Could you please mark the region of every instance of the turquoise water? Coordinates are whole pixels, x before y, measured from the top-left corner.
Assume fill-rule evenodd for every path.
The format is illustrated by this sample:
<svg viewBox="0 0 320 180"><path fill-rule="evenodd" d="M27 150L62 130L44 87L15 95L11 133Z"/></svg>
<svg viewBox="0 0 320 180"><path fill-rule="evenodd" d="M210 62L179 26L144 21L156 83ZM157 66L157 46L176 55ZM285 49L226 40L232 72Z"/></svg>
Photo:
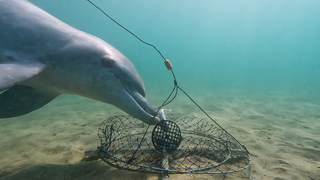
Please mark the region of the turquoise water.
<svg viewBox="0 0 320 180"><path fill-rule="evenodd" d="M320 83L320 1L312 0L305 1L301 0L285 1L257 1L253 0L237 1L214 1L210 0L196 1L163 0L159 1L135 0L134 1L116 0L108 1L96 0L92 1L126 27L144 40L155 45L167 59L171 60L180 86L187 90L197 92L201 89L225 91L232 89L241 90L266 90L302 93L312 99L319 98ZM72 0L68 1L58 0L53 1L31 0L31 2L72 26L101 38L118 49L130 59L138 70L145 83L146 92L157 92L157 89L168 88L168 93L172 86L172 80L171 73L166 70L160 57L154 49L141 43L131 35L119 27L86 1Z"/></svg>
<svg viewBox="0 0 320 180"><path fill-rule="evenodd" d="M153 44L172 62L179 86L187 92L224 128L245 145L252 154L254 166L250 171L254 179L274 179L281 177L288 179L304 179L310 177L319 178L320 158L319 120L320 90L320 1L313 0L160 0L91 0L115 19L146 42ZM69 173L70 177L83 176L83 180L110 177L116 179L144 179L148 178L132 178L132 174L125 171L106 173L106 166L99 166L101 170L91 173L82 169L96 168L93 164L98 162L80 163L85 150L96 149L97 139L96 132L103 120L110 116L117 115L122 112L114 107L100 102L73 95L61 95L47 105L27 115L0 121L1 140L1 150L0 179L22 169L28 169L26 175L22 172L10 179L16 179L37 177L41 172L33 167L42 166L47 167L53 179L65 178L69 167L77 169ZM30 0L34 4L66 23L76 28L99 37L115 47L132 61L144 81L148 101L155 107L159 106L167 97L173 87L172 74L165 68L162 57L151 47L147 46L118 26L85 0L56 0L52 1ZM182 114L186 112L201 117L205 116L181 92L175 102L164 108L172 109L173 113ZM57 165L59 172L52 168L51 164Z"/></svg>

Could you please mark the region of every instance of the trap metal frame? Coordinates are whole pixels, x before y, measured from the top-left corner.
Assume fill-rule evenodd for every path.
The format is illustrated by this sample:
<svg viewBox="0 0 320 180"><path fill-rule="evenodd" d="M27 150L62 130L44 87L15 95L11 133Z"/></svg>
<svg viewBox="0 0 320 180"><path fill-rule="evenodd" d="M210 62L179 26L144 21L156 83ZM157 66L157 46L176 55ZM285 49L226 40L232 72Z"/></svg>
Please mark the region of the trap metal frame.
<svg viewBox="0 0 320 180"><path fill-rule="evenodd" d="M172 148L168 150L156 147L152 139L152 133L156 127L148 125L128 115L120 115L107 118L101 125L98 131L99 140L98 153L100 157L104 162L121 169L151 173L174 174L180 173L207 174L218 174L238 172L248 168L251 164L251 156L245 147L239 143L236 139L223 129L208 118L206 119L201 119L191 115L175 115L170 113L165 115L167 119L172 121L180 127L181 133L181 139L177 147Z"/></svg>

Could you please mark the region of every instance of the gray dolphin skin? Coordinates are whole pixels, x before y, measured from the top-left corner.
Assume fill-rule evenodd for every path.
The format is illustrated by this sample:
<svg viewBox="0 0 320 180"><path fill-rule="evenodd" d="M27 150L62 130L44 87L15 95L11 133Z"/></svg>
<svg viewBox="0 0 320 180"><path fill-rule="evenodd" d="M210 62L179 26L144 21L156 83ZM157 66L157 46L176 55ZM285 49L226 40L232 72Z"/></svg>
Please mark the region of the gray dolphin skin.
<svg viewBox="0 0 320 180"><path fill-rule="evenodd" d="M74 94L111 104L117 107L136 118L148 124L155 124L160 121L158 117L154 116L156 113L146 100L144 86L143 82L133 64L119 51L104 41L94 36L76 29L64 23L36 6L25 0L0 0L0 114L0 118L7 118L14 117L26 114L40 108L61 94Z"/></svg>

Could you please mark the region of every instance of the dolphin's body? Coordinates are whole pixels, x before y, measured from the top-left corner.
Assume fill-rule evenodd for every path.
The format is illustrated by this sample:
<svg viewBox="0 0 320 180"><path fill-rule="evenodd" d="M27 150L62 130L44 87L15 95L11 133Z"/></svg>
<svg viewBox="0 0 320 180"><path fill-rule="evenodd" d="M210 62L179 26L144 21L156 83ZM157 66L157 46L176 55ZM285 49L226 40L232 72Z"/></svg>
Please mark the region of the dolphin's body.
<svg viewBox="0 0 320 180"><path fill-rule="evenodd" d="M74 94L86 97L114 105L131 115L149 124L156 124L160 120L155 116L155 112L147 102L145 98L145 92L143 83L137 71L133 65L125 56L112 46L100 39L96 37L76 29L62 22L36 6L25 0L0 0L0 92L5 91L0 94L0 118L6 118L19 116L35 110L43 106L61 94Z"/></svg>

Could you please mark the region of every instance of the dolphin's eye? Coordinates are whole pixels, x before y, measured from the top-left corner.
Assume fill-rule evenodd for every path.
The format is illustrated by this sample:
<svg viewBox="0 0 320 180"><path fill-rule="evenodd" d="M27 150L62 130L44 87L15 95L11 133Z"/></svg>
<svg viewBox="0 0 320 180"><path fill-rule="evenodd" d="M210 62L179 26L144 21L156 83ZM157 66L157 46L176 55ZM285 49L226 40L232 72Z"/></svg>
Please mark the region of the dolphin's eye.
<svg viewBox="0 0 320 180"><path fill-rule="evenodd" d="M112 57L108 56L106 56L102 58L101 61L102 65L106 67L111 68L115 62L115 61Z"/></svg>

